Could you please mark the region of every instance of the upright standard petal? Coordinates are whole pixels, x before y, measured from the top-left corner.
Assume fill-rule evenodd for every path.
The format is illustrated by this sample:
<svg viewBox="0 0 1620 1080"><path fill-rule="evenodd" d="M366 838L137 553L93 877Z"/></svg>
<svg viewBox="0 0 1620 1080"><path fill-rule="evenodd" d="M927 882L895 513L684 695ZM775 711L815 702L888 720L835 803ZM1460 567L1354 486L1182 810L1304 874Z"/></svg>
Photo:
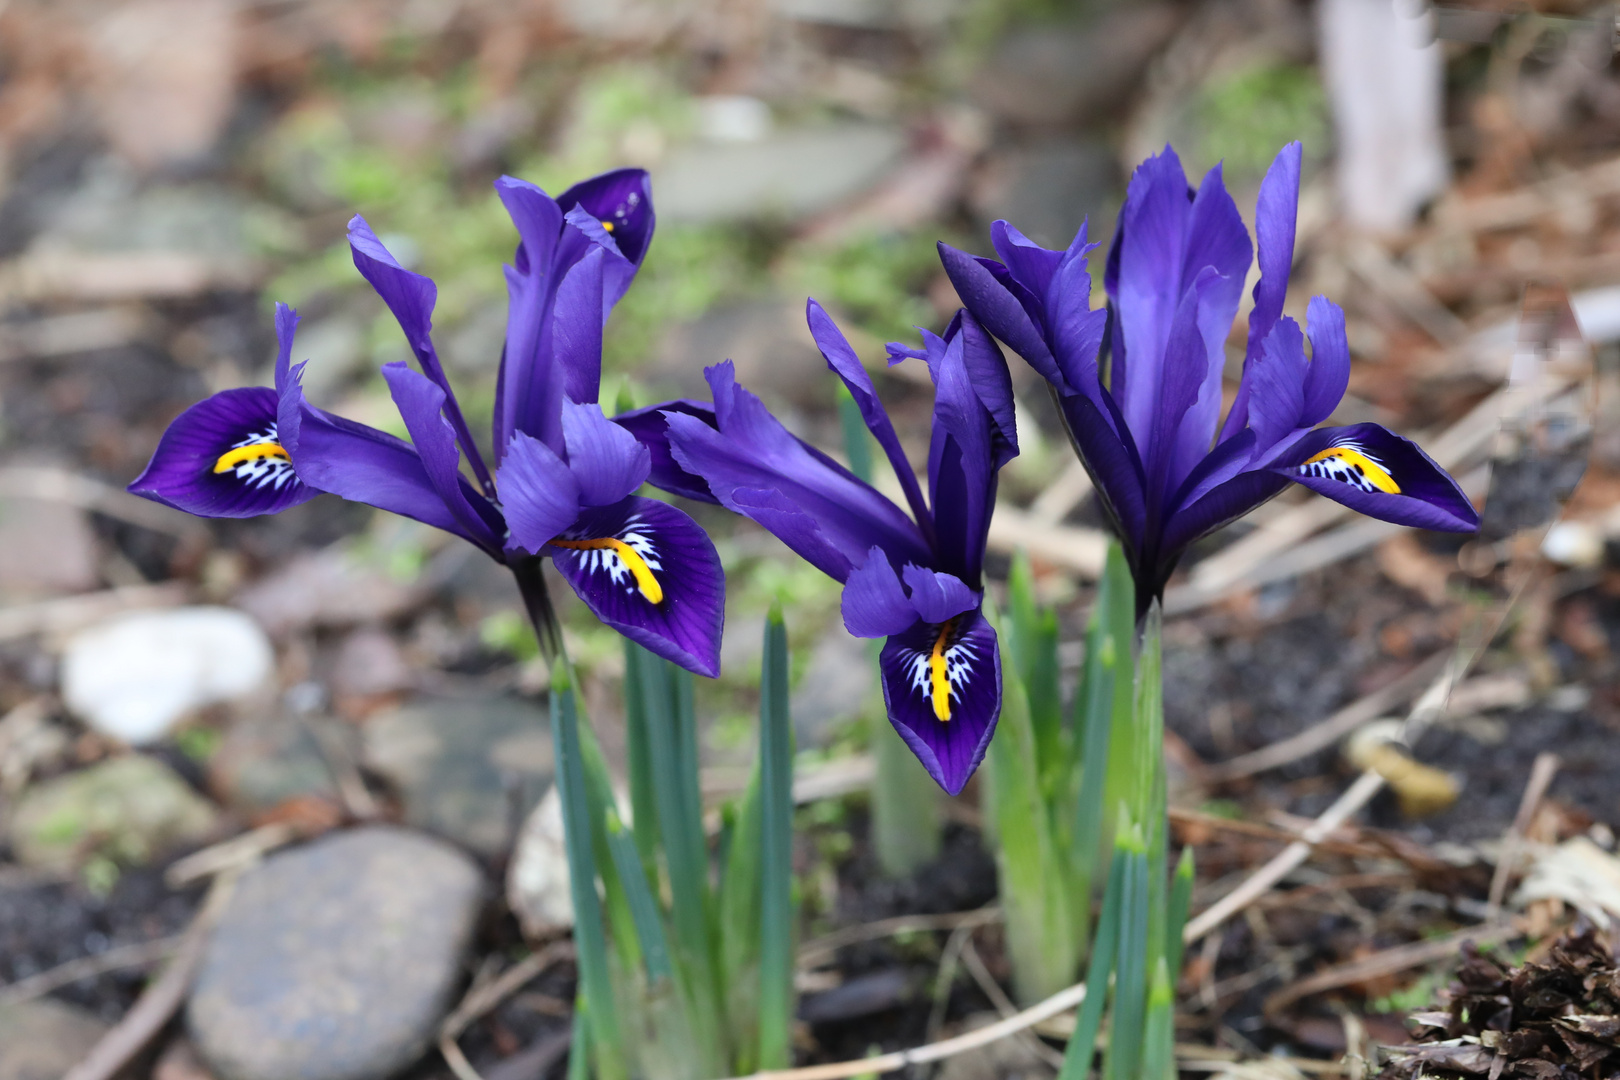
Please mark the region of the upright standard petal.
<svg viewBox="0 0 1620 1080"><path fill-rule="evenodd" d="M1111 389L1139 446L1144 445L1157 410L1162 362L1169 333L1184 295L1183 261L1190 208L1186 176L1176 155L1167 146L1164 152L1143 162L1133 174L1117 229L1118 268L1117 291L1113 292L1124 347L1123 354L1114 356Z"/></svg>
<svg viewBox="0 0 1620 1080"><path fill-rule="evenodd" d="M376 236L362 217L356 215L349 223L349 238L352 256L356 267L393 313L424 373L442 392L445 402L443 408L457 443L486 493L492 489L490 475L462 414L431 339L432 316L436 301L436 286L431 279L404 269Z"/></svg>
<svg viewBox="0 0 1620 1080"><path fill-rule="evenodd" d="M587 509L547 549L559 571L599 620L652 651L696 673L710 677L717 676L724 611L724 577L716 551L704 531L683 512L656 500L632 496L612 505Z"/></svg>
<svg viewBox="0 0 1620 1080"><path fill-rule="evenodd" d="M167 427L147 468L128 488L130 492L203 517L248 517L277 512L310 500L318 491L300 479L278 432L276 391L255 387L223 391L189 407Z"/></svg>
<svg viewBox="0 0 1620 1080"><path fill-rule="evenodd" d="M1474 532L1479 526L1479 515L1456 481L1414 443L1371 422L1346 427L1317 429L1302 439L1269 469L1363 514L1401 525L1447 532Z"/></svg>
<svg viewBox="0 0 1620 1080"><path fill-rule="evenodd" d="M900 443L898 436L865 368L841 331L819 303L812 298L807 300L807 320L812 336L829 367L841 380L852 395L866 425L885 453L906 497L915 519L926 536L932 532L932 518L916 477Z"/></svg>
<svg viewBox="0 0 1620 1080"><path fill-rule="evenodd" d="M1284 147L1268 170L1260 189L1255 215L1260 275L1252 293L1254 305L1250 315L1244 369L1237 394L1220 434L1223 440L1241 429L1248 421L1249 392L1246 385L1249 366L1258 358L1263 343L1282 312L1293 259L1302 150L1301 144L1296 141Z"/></svg>
<svg viewBox="0 0 1620 1080"><path fill-rule="evenodd" d="M959 793L983 758L995 728L1001 705L1001 682L996 633L976 608L936 625L920 621L908 629L889 638L880 654L881 678L890 722L937 783L953 796Z"/></svg>

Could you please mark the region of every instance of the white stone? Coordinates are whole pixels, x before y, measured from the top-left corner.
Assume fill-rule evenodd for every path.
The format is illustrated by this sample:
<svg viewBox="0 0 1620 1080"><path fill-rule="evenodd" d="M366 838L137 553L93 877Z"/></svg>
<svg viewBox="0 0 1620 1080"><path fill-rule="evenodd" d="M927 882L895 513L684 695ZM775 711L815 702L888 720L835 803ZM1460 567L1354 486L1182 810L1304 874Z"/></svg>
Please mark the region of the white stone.
<svg viewBox="0 0 1620 1080"><path fill-rule="evenodd" d="M71 637L65 649L61 671L62 693L68 708L95 730L135 746L161 738L180 719L193 709L242 697L263 686L271 675L274 656L269 638L252 618L231 608L193 607L128 614L103 622Z"/></svg>
<svg viewBox="0 0 1620 1080"><path fill-rule="evenodd" d="M525 821L517 841L507 876L506 889L508 903L529 935L537 936L556 929L573 925L574 917L561 802L557 787L553 785Z"/></svg>
<svg viewBox="0 0 1620 1080"><path fill-rule="evenodd" d="M1549 560L1560 565L1573 568L1595 567L1602 562L1604 554L1604 541L1600 530L1588 522L1576 521L1562 521L1554 524L1549 530L1542 543L1542 553Z"/></svg>

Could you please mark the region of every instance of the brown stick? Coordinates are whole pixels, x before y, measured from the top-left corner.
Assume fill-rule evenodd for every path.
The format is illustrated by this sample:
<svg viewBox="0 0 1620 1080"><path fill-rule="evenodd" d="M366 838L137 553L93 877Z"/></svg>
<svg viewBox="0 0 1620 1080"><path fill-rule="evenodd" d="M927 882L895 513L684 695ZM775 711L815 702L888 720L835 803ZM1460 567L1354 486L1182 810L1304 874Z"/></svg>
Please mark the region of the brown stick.
<svg viewBox="0 0 1620 1080"><path fill-rule="evenodd" d="M1413 943L1384 950L1352 962L1328 968L1280 990L1266 999L1263 1010L1269 1017L1295 1001L1317 993L1373 978L1389 975L1454 955L1463 944L1471 941L1479 945L1494 944L1515 936L1519 931L1511 924L1487 924L1465 928L1440 939Z"/></svg>
<svg viewBox="0 0 1620 1080"><path fill-rule="evenodd" d="M148 985L129 1012L97 1042L85 1059L68 1071L62 1080L112 1080L167 1024L182 1003L198 968L214 925L225 909L235 884L235 875L222 875L216 878L201 908L184 934L172 960L157 980Z"/></svg>
<svg viewBox="0 0 1620 1080"><path fill-rule="evenodd" d="M1507 834L1492 877L1487 902L1491 917L1497 917L1514 865L1518 860L1523 840L1533 821L1535 813L1561 764L1560 758L1554 753L1542 752L1536 756L1519 808Z"/></svg>

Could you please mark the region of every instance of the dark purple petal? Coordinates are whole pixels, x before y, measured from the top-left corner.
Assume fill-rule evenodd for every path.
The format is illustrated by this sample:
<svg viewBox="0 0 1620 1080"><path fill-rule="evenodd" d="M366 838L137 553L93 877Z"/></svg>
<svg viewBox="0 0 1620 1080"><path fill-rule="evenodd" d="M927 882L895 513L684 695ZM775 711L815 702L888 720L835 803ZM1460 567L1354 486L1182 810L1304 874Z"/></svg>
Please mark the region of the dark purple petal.
<svg viewBox="0 0 1620 1080"><path fill-rule="evenodd" d="M926 534L931 531L932 520L914 471L904 452L888 415L877 395L869 375L845 337L825 310L813 298L807 300L806 315L811 334L828 365L842 381L853 397L866 425L885 453L906 497L916 521Z"/></svg>
<svg viewBox="0 0 1620 1080"><path fill-rule="evenodd" d="M965 335L959 333L941 350L932 366L936 385L929 465L930 498L935 511L935 560L930 564L979 585L986 539L997 486L996 464L992 458L992 429L990 416L975 391L964 363Z"/></svg>
<svg viewBox="0 0 1620 1080"><path fill-rule="evenodd" d="M568 270L558 286L552 311L553 322L551 336L554 360L563 373L565 397L579 403L595 403L599 395L604 316L602 308L604 292L604 268L611 254L600 248L593 248Z"/></svg>
<svg viewBox="0 0 1620 1080"><path fill-rule="evenodd" d="M852 566L862 564L871 545L881 546L896 562L930 563L931 552L914 523L886 497L823 455L813 453L781 425L755 396L735 384L732 366L727 362L707 369L716 407L717 431L698 418L677 413L667 414L668 433L675 462L686 471L703 477L715 497L731 510L754 519L830 575L843 582Z"/></svg>
<svg viewBox="0 0 1620 1080"><path fill-rule="evenodd" d="M941 261L962 303L987 330L1009 346L1045 378L1061 389L1068 389L1040 329L1026 308L1009 288L1010 276L1005 282L990 268L1001 264L971 256L942 242L938 245Z"/></svg>
<svg viewBox="0 0 1620 1080"><path fill-rule="evenodd" d="M362 217L357 215L349 221L348 232L352 256L356 267L393 313L424 373L441 391L445 399L444 412L455 438L480 482L489 490L489 474L460 410L431 339L432 316L436 300L436 286L430 278L405 270L380 241Z"/></svg>
<svg viewBox="0 0 1620 1080"><path fill-rule="evenodd" d="M509 266L505 273L510 298L505 347L498 377L494 429L497 456L504 452L512 434L520 431L542 441L558 452L562 449L561 413L565 380L565 370L553 361L552 330L553 293L549 274L539 273L528 274Z"/></svg>
<svg viewBox="0 0 1620 1080"><path fill-rule="evenodd" d="M579 205L605 226L611 222L611 235L619 251L637 268L641 265L655 230L655 216L651 194L650 178L644 169L625 168L607 172L577 183L558 196L557 203L565 212Z"/></svg>
<svg viewBox="0 0 1620 1080"><path fill-rule="evenodd" d="M918 619L917 609L910 599L893 567L881 548L873 547L869 552L865 564L848 575L841 598L841 612L845 627L852 636L864 638L888 637L912 626Z"/></svg>
<svg viewBox="0 0 1620 1080"><path fill-rule="evenodd" d="M382 365L382 372L430 482L465 534L477 536L481 546L500 548L502 533L494 529L469 498L459 468L460 457L454 430L444 414L448 400L442 389L429 379L401 362Z"/></svg>
<svg viewBox="0 0 1620 1080"><path fill-rule="evenodd" d="M1061 397L1059 402L1066 429L1097 490L1100 502L1128 548L1136 551L1143 544L1146 525L1146 482L1142 464L1122 418L1115 411L1110 418L1090 398L1078 393ZM1113 408L1112 396L1105 392L1102 396L1103 406ZM1124 433L1123 438L1115 433L1115 428Z"/></svg>
<svg viewBox="0 0 1620 1080"><path fill-rule="evenodd" d="M581 511L579 483L569 465L538 439L516 432L497 472L498 487L511 542L532 554L538 554L544 546L574 524Z"/></svg>
<svg viewBox="0 0 1620 1080"><path fill-rule="evenodd" d="M614 505L588 509L548 550L561 574L600 620L649 650L698 674L714 678L719 672L719 652L724 616L724 577L718 556L706 533L683 512L656 500L631 496Z"/></svg>
<svg viewBox="0 0 1620 1080"><path fill-rule="evenodd" d="M974 392L989 415L994 435L993 467L998 469L1019 453L1016 423L1016 413L1011 377L1005 358L995 341L969 312L961 308L951 325L958 327L963 341L961 361Z"/></svg>
<svg viewBox="0 0 1620 1080"><path fill-rule="evenodd" d="M1095 246L1085 243L1086 230L1084 225L1061 262L1046 300L1046 334L1058 366L1069 385L1082 393L1095 397L1100 391L1098 355L1108 321L1106 308L1090 309L1091 282L1086 253Z"/></svg>
<svg viewBox="0 0 1620 1080"><path fill-rule="evenodd" d="M708 503L719 503L703 479L682 469L671 452L665 414L673 411L697 418L712 428L719 429L712 404L686 399L675 399L619 414L612 421L632 433L648 450L650 455L650 483L668 493Z"/></svg>
<svg viewBox="0 0 1620 1080"><path fill-rule="evenodd" d="M1317 296L1310 301L1307 311L1307 332L1312 348L1312 356L1305 382L1302 426L1313 426L1328 418L1341 401L1347 388L1351 362L1343 310L1325 297Z"/></svg>
<svg viewBox="0 0 1620 1080"><path fill-rule="evenodd" d="M1455 481L1413 442L1376 424L1364 423L1346 427L1317 429L1303 438L1269 469L1272 473L1298 482L1361 513L1397 524L1439 531L1474 532L1479 526L1479 515Z"/></svg>
<svg viewBox="0 0 1620 1080"><path fill-rule="evenodd" d="M1026 289L1030 295L1044 302L1049 297L1052 283L1063 260L1063 252L1046 249L1035 243L1006 221L998 220L991 225L992 244L1011 277Z"/></svg>
<svg viewBox="0 0 1620 1080"><path fill-rule="evenodd" d="M285 390L290 378L291 354L295 331L300 319L295 309L284 303L277 302L275 306L275 325L278 343L278 349L274 367L274 386L277 397Z"/></svg>
<svg viewBox="0 0 1620 1080"><path fill-rule="evenodd" d="M1222 184L1219 165L1208 172L1192 205L1182 270L1183 288L1191 288L1205 268L1213 268L1221 277L1208 283L1200 299L1198 323L1206 352L1197 397L1182 419L1177 436L1176 467L1172 470L1182 476L1210 449L1218 430L1223 399L1222 381L1225 365L1225 347L1239 306L1243 284L1252 258L1252 246L1238 210Z"/></svg>
<svg viewBox="0 0 1620 1080"><path fill-rule="evenodd" d="M1206 267L1186 292L1170 326L1159 373L1159 396L1143 428L1131 421L1131 432L1139 449L1145 446L1144 463L1149 485L1150 499L1165 499L1210 449L1214 429L1203 431L1201 444L1196 437L1201 433L1187 425L1187 417L1202 390L1207 351L1200 321L1211 293L1219 289L1224 281L1214 268Z"/></svg>
<svg viewBox="0 0 1620 1080"><path fill-rule="evenodd" d="M1304 338L1295 320L1286 317L1276 322L1249 370L1247 380L1250 386L1249 427L1256 435L1256 447L1263 453L1298 428L1313 426L1316 421L1305 421L1305 392L1308 365L1304 353Z"/></svg>
<svg viewBox="0 0 1620 1080"><path fill-rule="evenodd" d="M516 259L520 273L539 272L543 274L551 266L563 224L563 210L537 185L509 176L503 176L495 181L495 189L519 233L520 243Z"/></svg>
<svg viewBox="0 0 1620 1080"><path fill-rule="evenodd" d="M1145 445L1159 407L1161 374L1167 341L1183 298L1183 259L1191 207L1186 178L1175 152L1169 148L1139 165L1131 179L1120 221L1120 252L1118 284L1114 299L1130 364L1117 372L1111 389L1140 448Z"/></svg>
<svg viewBox="0 0 1620 1080"><path fill-rule="evenodd" d="M978 609L982 596L955 576L907 563L901 573L916 613L924 622L941 625L949 619L966 611Z"/></svg>
<svg viewBox="0 0 1620 1080"><path fill-rule="evenodd" d="M565 213L565 227L558 251L558 269L576 264L592 251L600 251L603 256L601 303L601 319L605 323L617 303L627 290L638 268L621 253L615 241L602 222L581 207L576 206Z"/></svg>
<svg viewBox="0 0 1620 1080"><path fill-rule="evenodd" d="M278 435L276 392L268 388L252 387L224 391L193 405L178 416L165 431L147 469L127 487L130 492L202 517L248 517L274 513L310 500L318 491L300 479Z"/></svg>
<svg viewBox="0 0 1620 1080"><path fill-rule="evenodd" d="M995 632L976 609L954 619L942 627L921 622L889 638L880 655L881 676L889 720L937 783L953 796L959 793L980 763L994 733L1001 706L1000 660Z"/></svg>
<svg viewBox="0 0 1620 1080"><path fill-rule="evenodd" d="M1253 290L1254 305L1250 317L1243 375L1235 401L1222 431L1223 439L1248 423L1247 407L1249 392L1247 385L1248 368L1259 355L1264 341L1282 312L1293 260L1302 149L1298 141L1286 145L1271 165L1262 183L1256 207L1256 232L1261 275Z"/></svg>
<svg viewBox="0 0 1620 1080"><path fill-rule="evenodd" d="M1238 473L1176 511L1165 524L1155 557L1156 565L1138 569L1138 596L1158 595L1180 555L1194 542L1241 517L1276 495L1287 486L1286 479L1272 472L1259 470Z"/></svg>
<svg viewBox="0 0 1620 1080"><path fill-rule="evenodd" d="M1167 516L1198 501L1211 491L1256 464L1256 436L1254 430L1246 429L1220 443L1202 459L1184 481L1169 505Z"/></svg>
<svg viewBox="0 0 1620 1080"><path fill-rule="evenodd" d="M650 453L634 434L604 417L599 405L565 402L563 422L569 467L578 481L579 501L586 506L598 506L616 503L633 493L647 480L651 467Z"/></svg>
<svg viewBox="0 0 1620 1080"><path fill-rule="evenodd" d="M303 364L293 367L278 407L277 423L283 441L301 478L319 490L405 516L459 536L500 558L499 515L463 480L461 484L462 496L476 507L486 526L469 532L450 511L430 480L416 449L397 437L312 407L304 400L300 381Z"/></svg>

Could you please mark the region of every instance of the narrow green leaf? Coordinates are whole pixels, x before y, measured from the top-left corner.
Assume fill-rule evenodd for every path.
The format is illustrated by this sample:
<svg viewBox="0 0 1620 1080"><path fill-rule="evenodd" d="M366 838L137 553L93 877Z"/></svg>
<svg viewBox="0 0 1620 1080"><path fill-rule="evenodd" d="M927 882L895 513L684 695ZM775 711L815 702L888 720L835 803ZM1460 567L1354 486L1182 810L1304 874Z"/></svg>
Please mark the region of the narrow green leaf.
<svg viewBox="0 0 1620 1080"><path fill-rule="evenodd" d="M986 757L987 819L993 823L988 833L994 844L1015 992L1019 1000L1031 1004L1072 983L1081 958L1083 929L1077 926L1071 910L1076 899L1067 866L1067 846L1053 836L1053 820L1041 791L1034 733L1026 693L1012 649L1012 633L988 594L983 609L998 633L1003 684L1001 717Z"/></svg>
<svg viewBox="0 0 1620 1080"><path fill-rule="evenodd" d="M1118 953L1121 912L1125 899L1126 859L1111 859L1110 875L1103 899L1086 974L1087 993L1077 1015L1075 1028L1067 1046L1058 1080L1084 1080L1089 1075L1095 1054L1097 1037L1109 992L1108 985Z"/></svg>
<svg viewBox="0 0 1620 1080"><path fill-rule="evenodd" d="M1009 608L1007 621L1012 635L1012 655L1017 658L1019 674L1024 683L1035 737L1037 767L1041 778L1042 790L1049 797L1067 797L1067 792L1058 790L1069 772L1069 754L1063 729L1057 653L1058 633L1055 614L1040 607L1035 596L1033 571L1027 554L1020 551L1014 558L1008 584Z"/></svg>
<svg viewBox="0 0 1620 1080"><path fill-rule="evenodd" d="M552 734L556 760L556 779L562 804L572 900L575 913L575 938L578 968L589 1020L590 1042L599 1078L617 1080L626 1074L609 970L607 946L596 889L597 870L588 815L585 773L581 756L575 696L565 662L554 665L550 702Z"/></svg>
<svg viewBox="0 0 1620 1080"><path fill-rule="evenodd" d="M1087 632L1086 650L1081 681L1075 700L1075 741L1080 747L1079 786L1075 801L1075 816L1071 841L1071 860L1075 876L1075 887L1083 905L1096 875L1103 872L1105 860L1099 858L1105 842L1105 801L1115 686L1129 662L1129 641L1114 638L1101 601L1094 609Z"/></svg>
<svg viewBox="0 0 1620 1080"><path fill-rule="evenodd" d="M649 986L655 986L673 974L659 906L654 898L644 872L639 854L629 832L614 812L608 811L606 831L611 854L625 892Z"/></svg>
<svg viewBox="0 0 1620 1080"><path fill-rule="evenodd" d="M639 645L625 637L624 642L625 674L623 692L626 717L626 752L629 778L633 836L649 880L657 881L659 836L645 685L645 667L655 658Z"/></svg>
<svg viewBox="0 0 1620 1080"><path fill-rule="evenodd" d="M645 712L655 801L669 888L673 964L690 1003L688 1012L693 1026L692 1038L705 1058L718 1065L723 1059L722 991L718 981L710 911L707 840L703 831L698 786L691 676L667 661L648 654L641 663Z"/></svg>
<svg viewBox="0 0 1620 1080"><path fill-rule="evenodd" d="M766 622L761 677L760 775L761 835L760 887L761 893L759 984L759 1069L783 1068L790 1064L790 1038L793 1007L793 944L792 907L793 735L788 706L789 680L789 651L780 605L775 605Z"/></svg>
<svg viewBox="0 0 1620 1080"><path fill-rule="evenodd" d="M759 1008L758 966L761 941L760 922L761 850L760 761L756 760L750 783L737 809L720 888L721 965L728 1027L734 1034L735 1072L753 1072L757 1041L751 1036L756 1032Z"/></svg>
<svg viewBox="0 0 1620 1080"><path fill-rule="evenodd" d="M1183 847L1174 876L1169 898L1164 952L1173 989L1179 979L1183 960L1183 933L1190 906L1195 877L1194 849L1189 845Z"/></svg>
<svg viewBox="0 0 1620 1080"><path fill-rule="evenodd" d="M1115 813L1121 804L1134 807L1133 785L1138 739L1134 723L1134 681L1125 674L1134 670L1135 616L1135 583L1121 545L1115 542L1110 545L1096 604L1109 636L1114 640L1119 659L1113 686L1112 710L1107 773L1103 807L1104 819L1101 837L1110 838L1115 834ZM1100 853L1106 857L1112 848L1104 846Z"/></svg>
<svg viewBox="0 0 1620 1080"><path fill-rule="evenodd" d="M1148 880L1146 852L1139 828L1133 827L1128 841L1115 856L1125 861L1125 884L1116 965L1114 1004L1104 1075L1110 1080L1138 1080L1145 1007L1148 922L1147 913Z"/></svg>
<svg viewBox="0 0 1620 1080"><path fill-rule="evenodd" d="M1145 1080L1174 1080L1174 994L1165 960L1161 957L1155 966L1147 1001L1145 1025L1143 1039L1141 1077Z"/></svg>
<svg viewBox="0 0 1620 1080"><path fill-rule="evenodd" d="M588 1019L588 1008L582 995L576 995L576 1004L572 1025L572 1037L567 1068L567 1080L590 1080L589 1050L590 1040L590 1031Z"/></svg>
<svg viewBox="0 0 1620 1080"><path fill-rule="evenodd" d="M840 381L837 388L838 408L846 454L851 472L864 481L870 482L872 473L871 437L860 411L849 390Z"/></svg>

